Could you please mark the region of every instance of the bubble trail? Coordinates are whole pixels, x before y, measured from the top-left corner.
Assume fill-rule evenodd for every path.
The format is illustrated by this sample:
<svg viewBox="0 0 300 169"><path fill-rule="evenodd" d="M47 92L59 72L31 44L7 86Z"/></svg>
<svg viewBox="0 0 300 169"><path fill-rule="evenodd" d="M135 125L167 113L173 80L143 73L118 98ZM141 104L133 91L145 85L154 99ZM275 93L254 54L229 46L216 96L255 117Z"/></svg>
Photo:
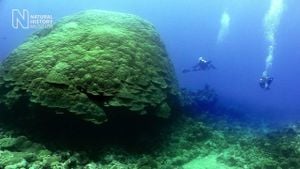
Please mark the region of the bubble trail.
<svg viewBox="0 0 300 169"><path fill-rule="evenodd" d="M230 25L230 19L231 21L230 15L226 12L228 11L224 11L221 18L220 23L221 26L218 34L217 41L219 43L223 42L228 33Z"/></svg>
<svg viewBox="0 0 300 169"><path fill-rule="evenodd" d="M283 5L283 0L271 0L271 4L269 9L264 18L264 26L266 39L268 43L268 53L265 62L266 62L265 69L263 73L263 76L269 76L270 70L272 66L273 62L274 51L276 43L275 35L277 31L278 26L280 23L281 16L283 11L284 3Z"/></svg>

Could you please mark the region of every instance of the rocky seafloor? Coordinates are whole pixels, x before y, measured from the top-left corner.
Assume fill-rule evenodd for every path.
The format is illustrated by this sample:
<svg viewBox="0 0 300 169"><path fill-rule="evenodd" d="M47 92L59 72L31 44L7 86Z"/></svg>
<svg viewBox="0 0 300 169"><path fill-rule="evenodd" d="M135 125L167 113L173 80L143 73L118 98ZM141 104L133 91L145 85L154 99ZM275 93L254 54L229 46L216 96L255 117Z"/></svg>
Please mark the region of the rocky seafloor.
<svg viewBox="0 0 300 169"><path fill-rule="evenodd" d="M45 130L46 133L41 133L33 132L37 129L27 129L19 130L14 129L14 125L1 125L0 140L0 168L9 169L49 169L120 169L214 169L218 168L223 169L300 169L300 125L295 124L279 129L265 129L256 126L255 128L248 123L239 122L224 118L213 117L206 112L202 112L200 116L194 117L189 117L185 115L177 118L162 129L150 129L146 132L142 132L136 131L127 135L126 130L116 133L116 136L111 135L102 140L101 137L93 138L86 134L76 134L72 137L72 133L64 133L65 137L59 132L55 138L55 134ZM118 138L121 134L123 138Z"/></svg>

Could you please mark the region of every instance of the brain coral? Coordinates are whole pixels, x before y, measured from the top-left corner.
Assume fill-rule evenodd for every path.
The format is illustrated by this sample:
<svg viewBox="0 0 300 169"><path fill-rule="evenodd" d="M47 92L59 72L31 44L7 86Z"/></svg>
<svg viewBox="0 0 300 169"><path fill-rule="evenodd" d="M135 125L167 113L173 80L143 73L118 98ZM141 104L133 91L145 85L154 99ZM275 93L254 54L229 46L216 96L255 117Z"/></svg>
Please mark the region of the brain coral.
<svg viewBox="0 0 300 169"><path fill-rule="evenodd" d="M177 85L172 65L160 38L153 25L134 15L113 12L94 10L88 10L62 19L51 28L42 30L34 34L24 43L14 50L6 60L0 65L0 106L14 111L16 103L27 101L26 105L31 108L38 106L48 111L61 112L98 124L105 122L112 116L121 112L125 114L150 115L161 117L169 117L175 99L178 95Z"/></svg>

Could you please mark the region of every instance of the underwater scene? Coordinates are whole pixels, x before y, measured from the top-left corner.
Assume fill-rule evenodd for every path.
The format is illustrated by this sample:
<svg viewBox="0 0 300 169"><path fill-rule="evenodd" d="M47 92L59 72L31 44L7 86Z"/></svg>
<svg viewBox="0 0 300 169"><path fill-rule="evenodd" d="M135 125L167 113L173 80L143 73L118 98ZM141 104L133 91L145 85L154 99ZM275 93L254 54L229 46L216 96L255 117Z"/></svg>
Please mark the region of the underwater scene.
<svg viewBox="0 0 300 169"><path fill-rule="evenodd" d="M300 0L172 0L111 0L107 1L85 0L64 1L54 0L0 0L0 169L300 169L300 77L300 18Z"/></svg>

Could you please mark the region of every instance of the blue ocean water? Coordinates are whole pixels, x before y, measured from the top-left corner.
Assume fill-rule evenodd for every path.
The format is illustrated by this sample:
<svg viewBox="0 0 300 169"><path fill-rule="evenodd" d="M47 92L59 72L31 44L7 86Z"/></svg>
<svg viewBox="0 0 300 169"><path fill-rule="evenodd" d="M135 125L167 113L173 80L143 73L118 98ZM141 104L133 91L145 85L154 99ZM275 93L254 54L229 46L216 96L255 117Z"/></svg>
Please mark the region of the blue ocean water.
<svg viewBox="0 0 300 169"><path fill-rule="evenodd" d="M203 88L206 83L216 90L219 96L219 104L237 109L254 117L273 120L279 123L300 120L300 106L299 102L300 94L300 81L298 77L300 70L298 63L300 63L300 29L300 12L298 8L300 4L299 0L233 0L229 1L223 0L195 0L175 1L167 0L163 1L155 0L150 1L142 0L114 0L106 1L86 0L64 1L54 0L48 1L30 0L26 1L18 0L12 1L0 0L0 56L1 60L8 56L10 52L24 41L30 35L37 29L13 29L11 24L12 20L12 9L25 9L35 14L51 14L55 21L64 16L88 9L99 9L131 13L143 17L154 24L166 45L170 57L174 64L180 86L194 90ZM265 62L271 44L273 48L273 64L269 73L275 78L270 90L266 91L259 88L258 81L265 69ZM202 72L194 72L183 75L181 71L196 64L199 56L203 56L212 61L218 69ZM278 24L271 22L269 26L275 26L273 44L266 37L266 31L265 18L269 11L274 20L278 19ZM282 3L282 11L275 7L277 3ZM272 9L272 2L276 3L274 9Z"/></svg>

